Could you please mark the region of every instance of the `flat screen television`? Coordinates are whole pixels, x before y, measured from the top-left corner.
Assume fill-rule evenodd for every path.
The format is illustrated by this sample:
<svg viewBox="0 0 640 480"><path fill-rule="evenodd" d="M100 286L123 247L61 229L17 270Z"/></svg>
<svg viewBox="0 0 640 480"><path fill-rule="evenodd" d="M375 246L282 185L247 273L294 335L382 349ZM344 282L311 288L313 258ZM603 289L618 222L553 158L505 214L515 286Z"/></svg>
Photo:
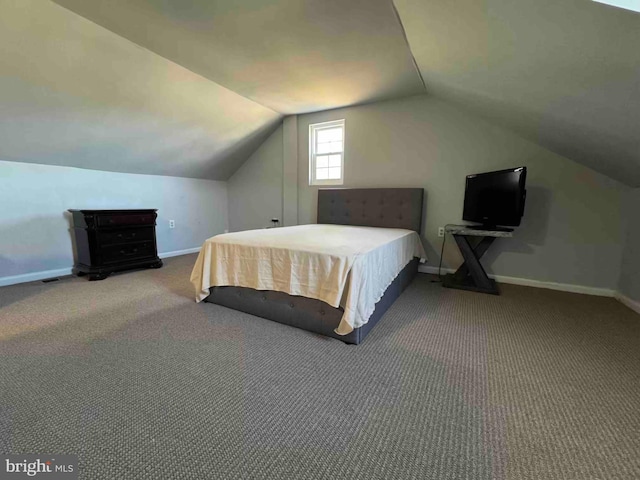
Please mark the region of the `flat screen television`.
<svg viewBox="0 0 640 480"><path fill-rule="evenodd" d="M466 176L466 183L463 216L463 220L482 224L473 228L492 230L511 230L499 227L504 226L510 227L520 225L524 210L526 195L526 167L519 167L509 169Z"/></svg>

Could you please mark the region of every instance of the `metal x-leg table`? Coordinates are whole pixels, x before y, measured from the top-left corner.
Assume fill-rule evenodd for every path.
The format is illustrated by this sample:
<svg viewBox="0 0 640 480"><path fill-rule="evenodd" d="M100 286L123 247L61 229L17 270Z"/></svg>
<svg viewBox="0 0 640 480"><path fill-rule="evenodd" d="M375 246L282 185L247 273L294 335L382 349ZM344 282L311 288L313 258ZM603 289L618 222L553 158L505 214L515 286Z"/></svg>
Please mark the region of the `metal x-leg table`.
<svg viewBox="0 0 640 480"><path fill-rule="evenodd" d="M481 264L480 259L486 252L497 237L511 237L513 233L501 231L468 229L468 227L460 225L448 225L445 231L452 234L457 244L464 259L464 262L455 273L446 275L443 282L443 287L461 289L497 295L499 295L499 291L495 281L489 278ZM479 240L473 245L469 238L478 238Z"/></svg>

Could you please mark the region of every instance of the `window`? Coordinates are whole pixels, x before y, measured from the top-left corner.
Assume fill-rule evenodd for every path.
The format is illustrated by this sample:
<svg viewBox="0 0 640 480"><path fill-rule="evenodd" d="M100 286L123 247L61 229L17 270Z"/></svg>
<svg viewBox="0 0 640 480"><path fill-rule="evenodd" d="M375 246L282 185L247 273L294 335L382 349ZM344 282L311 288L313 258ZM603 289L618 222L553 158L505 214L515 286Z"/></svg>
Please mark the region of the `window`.
<svg viewBox="0 0 640 480"><path fill-rule="evenodd" d="M345 121L343 119L334 121L310 125L309 129L310 161L310 176L309 181L310 185L343 185L344 158Z"/></svg>

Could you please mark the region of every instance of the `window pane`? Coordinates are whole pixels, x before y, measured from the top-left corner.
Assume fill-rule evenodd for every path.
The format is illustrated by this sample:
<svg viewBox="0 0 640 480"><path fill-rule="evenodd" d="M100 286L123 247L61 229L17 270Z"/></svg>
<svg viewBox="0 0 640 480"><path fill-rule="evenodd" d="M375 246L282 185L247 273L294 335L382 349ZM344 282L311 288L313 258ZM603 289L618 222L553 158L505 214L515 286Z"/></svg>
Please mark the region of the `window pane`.
<svg viewBox="0 0 640 480"><path fill-rule="evenodd" d="M332 142L328 143L320 143L317 145L317 149L316 153L321 154L336 152L341 152L342 150L342 142Z"/></svg>
<svg viewBox="0 0 640 480"><path fill-rule="evenodd" d="M333 142L329 145L331 145L331 152L342 152L343 150L343 146L342 141L338 141L340 142Z"/></svg>
<svg viewBox="0 0 640 480"><path fill-rule="evenodd" d="M316 158L316 167L319 168L325 168L329 166L328 161L329 157L327 156L319 156L317 157Z"/></svg>
<svg viewBox="0 0 640 480"><path fill-rule="evenodd" d="M318 144L316 153L320 154L324 154L332 152L331 147L332 143L320 143L322 144Z"/></svg>
<svg viewBox="0 0 640 480"><path fill-rule="evenodd" d="M316 179L319 180L325 180L329 178L329 169L325 168L320 168L316 169Z"/></svg>
<svg viewBox="0 0 640 480"><path fill-rule="evenodd" d="M345 155L344 151L345 147L344 141L345 133L345 120L332 120L327 122L309 125L309 129L310 157L309 155L310 176L309 181L311 185L315 184L318 185L341 184L343 179L343 171L345 159Z"/></svg>
<svg viewBox="0 0 640 480"><path fill-rule="evenodd" d="M330 143L321 143L323 144L318 144L316 153L321 154L325 154L330 152Z"/></svg>
<svg viewBox="0 0 640 480"><path fill-rule="evenodd" d="M342 128L337 128L323 129L317 131L317 139L318 143L323 143L335 141L342 141Z"/></svg>
<svg viewBox="0 0 640 480"><path fill-rule="evenodd" d="M330 156L329 157L328 166L331 167L340 167L341 165L341 155L332 155Z"/></svg>

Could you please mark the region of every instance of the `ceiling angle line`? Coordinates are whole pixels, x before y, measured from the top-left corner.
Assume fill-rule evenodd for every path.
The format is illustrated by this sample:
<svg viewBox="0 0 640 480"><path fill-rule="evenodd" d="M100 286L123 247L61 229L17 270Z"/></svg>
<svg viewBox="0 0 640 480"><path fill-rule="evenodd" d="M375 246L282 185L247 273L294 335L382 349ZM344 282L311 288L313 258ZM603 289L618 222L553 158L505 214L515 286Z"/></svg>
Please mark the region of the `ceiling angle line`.
<svg viewBox="0 0 640 480"><path fill-rule="evenodd" d="M407 35L405 29L398 11L395 5L394 0L389 0L397 20L402 32L404 39L412 60L414 67L419 78L425 91L428 92L425 81L419 68L416 60L411 49Z"/></svg>

